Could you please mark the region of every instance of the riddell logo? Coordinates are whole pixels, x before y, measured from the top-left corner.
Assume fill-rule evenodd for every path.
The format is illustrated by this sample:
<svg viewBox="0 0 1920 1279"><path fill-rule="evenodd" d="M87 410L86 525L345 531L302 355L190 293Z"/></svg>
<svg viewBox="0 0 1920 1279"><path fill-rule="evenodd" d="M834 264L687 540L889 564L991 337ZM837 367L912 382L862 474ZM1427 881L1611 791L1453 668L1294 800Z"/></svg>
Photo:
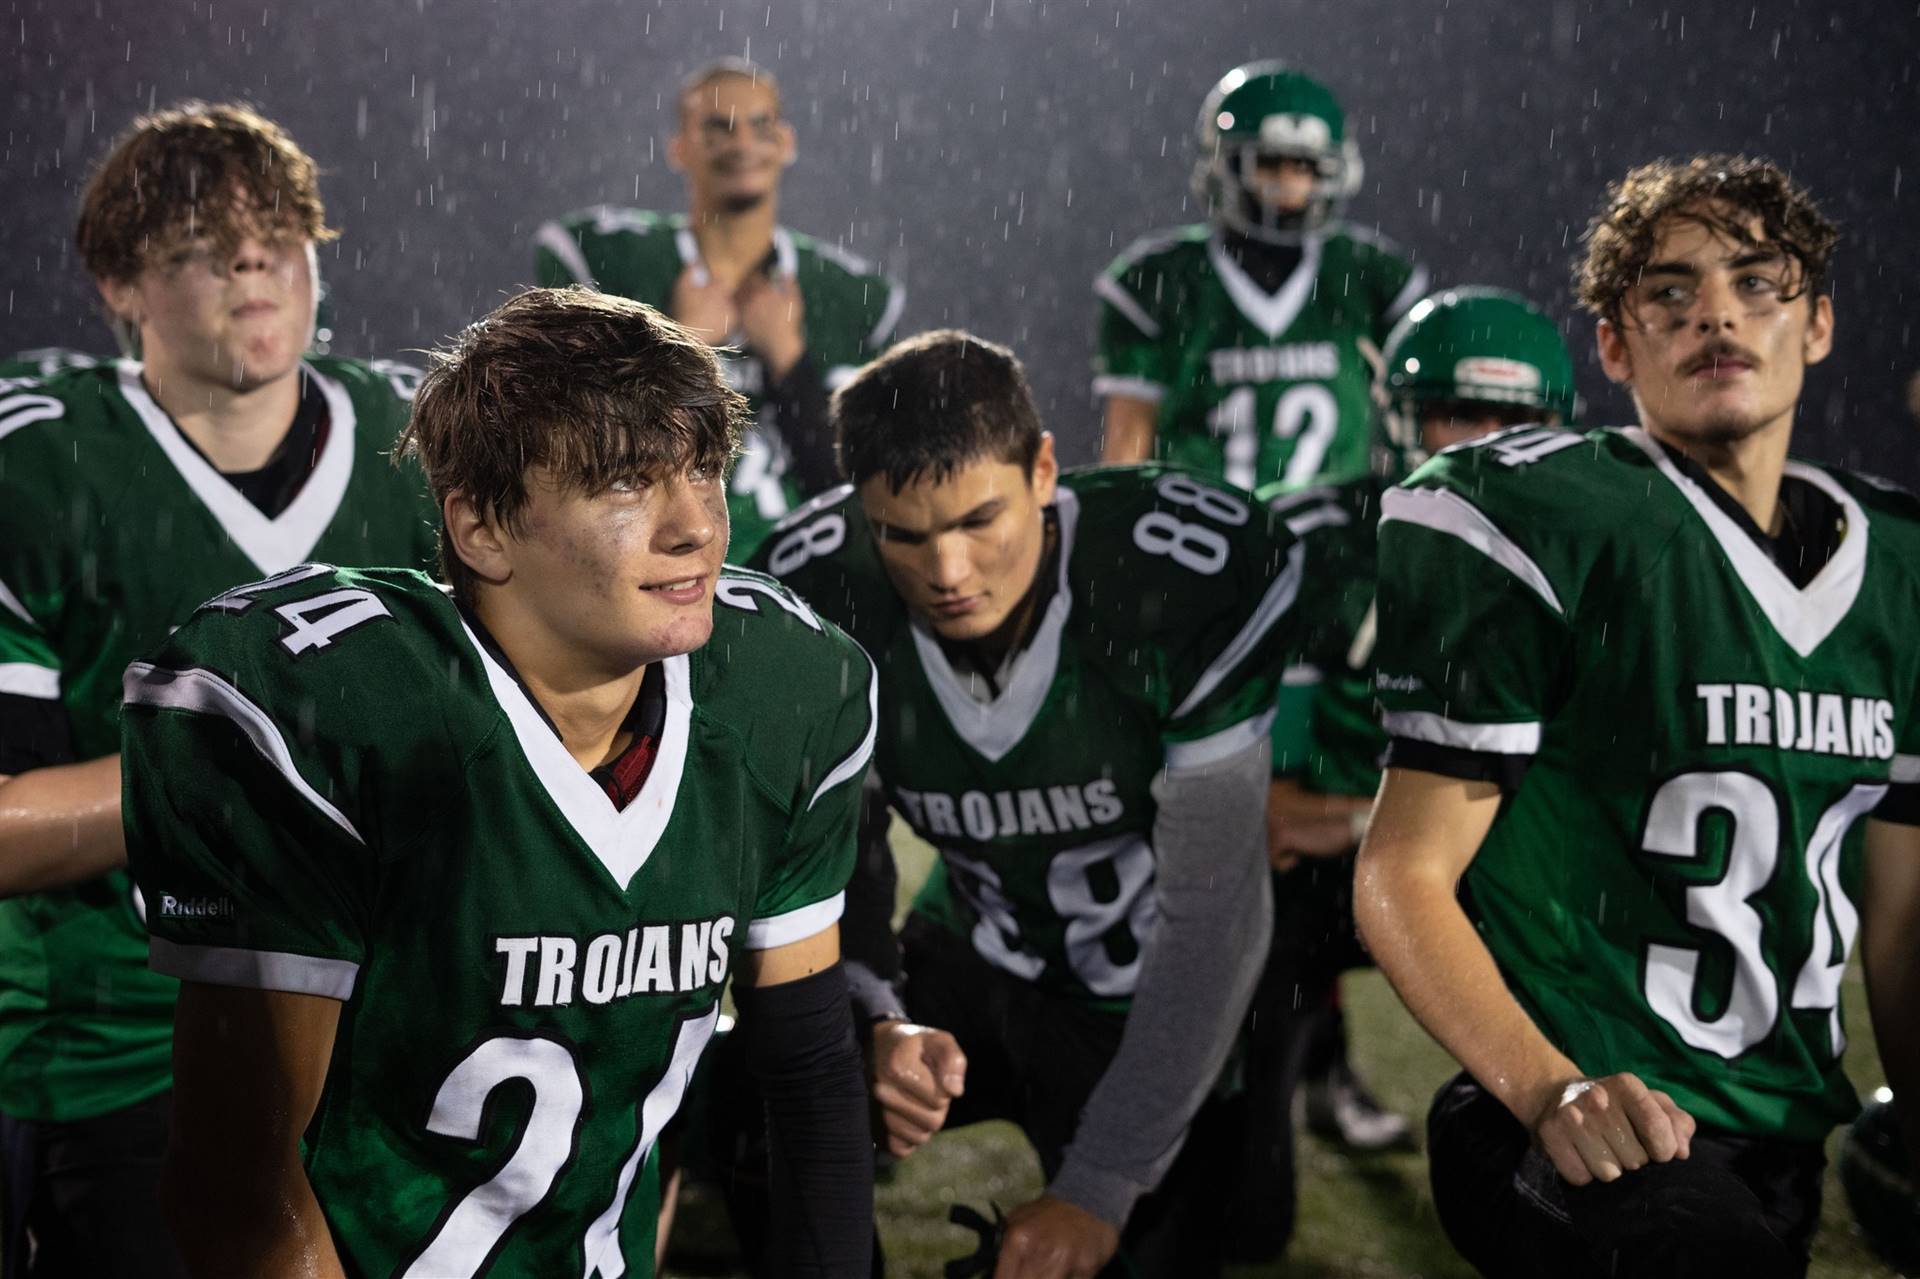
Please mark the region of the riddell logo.
<svg viewBox="0 0 1920 1279"><path fill-rule="evenodd" d="M159 917L164 918L225 918L235 914L232 900L227 897L178 897L168 894L161 894L159 901Z"/></svg>

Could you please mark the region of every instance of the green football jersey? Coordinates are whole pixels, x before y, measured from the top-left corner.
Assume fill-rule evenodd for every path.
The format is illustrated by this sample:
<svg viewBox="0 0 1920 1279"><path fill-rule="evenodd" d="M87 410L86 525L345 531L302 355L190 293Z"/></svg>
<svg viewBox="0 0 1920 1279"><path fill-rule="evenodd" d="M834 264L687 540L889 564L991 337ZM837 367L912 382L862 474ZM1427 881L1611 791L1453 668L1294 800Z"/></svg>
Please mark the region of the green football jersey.
<svg viewBox="0 0 1920 1279"><path fill-rule="evenodd" d="M1374 367L1362 345L1377 350L1398 317L1427 291L1429 277L1386 240L1338 222L1303 239L1300 264L1276 292L1269 294L1229 255L1218 232L1202 224L1144 236L1120 255L1094 283L1099 306L1094 387L1096 396L1118 394L1158 402L1156 455L1250 489L1279 480L1294 484L1366 474L1372 437Z"/></svg>
<svg viewBox="0 0 1920 1279"><path fill-rule="evenodd" d="M541 225L534 237L537 281L543 285L584 284L666 310L680 272L699 261L699 248L685 216L603 206ZM906 299L902 287L855 254L780 226L773 235L778 272L796 280L801 290L807 350L830 391L835 390L888 344ZM723 355L722 367L731 385L747 397L754 417L729 479L730 561L746 563L768 532L802 496L788 473L790 455L767 397L767 374L759 358L746 350L737 333L726 340L737 352Z"/></svg>
<svg viewBox="0 0 1920 1279"><path fill-rule="evenodd" d="M1373 662L1376 633L1377 521L1387 480L1370 474L1336 484L1297 488L1280 485L1263 488L1255 497L1307 545L1311 593L1299 606L1310 627L1307 645L1285 672L1274 732L1274 773L1295 778L1307 790L1323 794L1372 797L1378 790L1381 759L1388 744L1373 686Z"/></svg>
<svg viewBox="0 0 1920 1279"><path fill-rule="evenodd" d="M1857 1109L1842 1063L1841 976L1857 929L1865 817L1891 788L1920 781L1920 648L1911 641L1920 606L1920 501L1839 472L1790 461L1787 478L1815 487L1838 507L1845 525L1836 552L1805 588L1797 587L1713 497L1640 428L1574 433L1526 426L1445 451L1385 496L1381 521L1378 686L1396 744L1497 754L1530 766L1504 803L1464 880L1470 911L1516 996L1547 1037L1590 1075L1633 1071L1705 1124L1747 1134L1818 1140Z"/></svg>
<svg viewBox="0 0 1920 1279"><path fill-rule="evenodd" d="M955 668L932 632L912 618L885 576L858 498L846 487L821 496L780 527L763 548L760 560L872 653L884 686L875 771L896 811L941 855L915 902L917 911L966 938L986 961L1050 993L1118 1008L1132 995L1155 916L1152 783L1160 771L1224 758L1268 733L1281 655L1296 639L1303 551L1282 528L1276 533L1246 497L1179 470L1158 466L1077 470L1062 475L1056 506L1058 579L1029 644L1005 670L998 695L982 701L986 682Z"/></svg>
<svg viewBox="0 0 1920 1279"><path fill-rule="evenodd" d="M306 566L214 599L126 681L126 806L131 862L150 904L153 966L179 979L333 997L344 1004L326 1084L303 1144L306 1171L351 1276L651 1275L658 1204L655 1144L719 1018L721 991L744 951L792 944L836 924L852 863L861 784L873 742L872 666L858 648L768 578L736 571L721 575L711 643L662 663L666 709L656 757L637 797L620 809L573 758L513 673L479 639L446 594L418 573Z"/></svg>
<svg viewBox="0 0 1920 1279"><path fill-rule="evenodd" d="M413 371L336 359L313 359L305 366L329 404L328 425L312 472L290 506L269 519L195 451L145 389L136 363L108 361L39 378L0 379L0 691L61 702L80 760L119 751L120 679L129 661L161 641L210 595L318 556L359 564L427 565L434 554L437 515L416 470L395 469L388 454L406 415ZM174 982L149 971L141 902L123 871L79 886L0 902L0 1113L60 1122L99 1115L156 1094L168 1087Z"/></svg>

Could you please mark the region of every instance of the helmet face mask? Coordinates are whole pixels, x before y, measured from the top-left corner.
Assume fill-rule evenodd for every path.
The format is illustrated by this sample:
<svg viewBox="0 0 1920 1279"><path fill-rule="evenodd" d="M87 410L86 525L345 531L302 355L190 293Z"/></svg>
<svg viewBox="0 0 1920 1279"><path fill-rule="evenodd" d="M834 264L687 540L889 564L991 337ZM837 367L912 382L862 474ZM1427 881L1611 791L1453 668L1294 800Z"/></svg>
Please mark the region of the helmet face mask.
<svg viewBox="0 0 1920 1279"><path fill-rule="evenodd" d="M1466 419L1496 419L1506 425L1553 420L1570 425L1579 415L1571 357L1554 323L1519 295L1491 288L1447 289L1415 304L1396 326L1384 347L1386 407L1383 416L1388 445L1407 467L1418 465L1428 454L1421 419L1441 409Z"/></svg>
<svg viewBox="0 0 1920 1279"><path fill-rule="evenodd" d="M1197 128L1199 155L1193 178L1195 193L1206 203L1209 219L1240 234L1274 243L1291 243L1332 219L1360 185L1363 169L1357 147L1345 131L1344 112L1324 86L1274 60L1234 68L1215 85L1203 104ZM1277 182L1258 173L1262 161L1289 160L1307 161L1314 169L1311 184L1300 208L1283 208L1272 196Z"/></svg>

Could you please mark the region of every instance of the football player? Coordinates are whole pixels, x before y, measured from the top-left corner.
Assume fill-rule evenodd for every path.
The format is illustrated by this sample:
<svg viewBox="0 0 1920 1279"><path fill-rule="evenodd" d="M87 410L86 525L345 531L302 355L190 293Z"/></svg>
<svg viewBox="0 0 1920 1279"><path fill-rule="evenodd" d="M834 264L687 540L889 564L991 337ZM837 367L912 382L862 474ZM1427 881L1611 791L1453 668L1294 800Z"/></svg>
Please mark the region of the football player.
<svg viewBox="0 0 1920 1279"><path fill-rule="evenodd" d="M1274 779L1269 792L1269 857L1276 870L1274 946L1248 1022L1244 1170L1234 1183L1235 1204L1228 1212L1231 1254L1247 1262L1275 1257L1285 1248L1293 1223L1294 1186L1291 1099L1304 1080L1309 1126L1355 1149L1383 1149L1408 1143L1407 1121L1375 1103L1349 1067L1336 983L1341 971L1371 962L1354 938L1353 861L1380 778L1379 762L1387 744L1373 692L1377 526L1382 494L1408 468L1443 448L1521 423L1566 424L1575 418L1572 360L1554 323L1521 297L1501 290L1469 287L1444 290L1417 303L1390 334L1385 351L1385 466L1375 473L1341 483L1298 489L1272 485L1257 497L1306 543L1314 591L1300 606L1312 625L1310 644L1284 676L1273 742Z"/></svg>
<svg viewBox="0 0 1920 1279"><path fill-rule="evenodd" d="M1361 475L1368 469L1373 413L1370 395L1378 343L1427 287L1427 275L1385 239L1340 220L1339 212L1360 186L1363 167L1343 110L1325 86L1280 62L1261 60L1228 71L1207 96L1200 112L1193 186L1208 211L1208 223L1149 234L1125 250L1094 283L1099 303L1093 392L1105 400L1105 460L1128 463L1156 456L1220 476L1241 487Z"/></svg>
<svg viewBox="0 0 1920 1279"><path fill-rule="evenodd" d="M1824 1137L1859 1108L1842 1063L1841 979L1858 930L1882 1060L1896 1091L1920 1091L1920 825L1920 648L1911 639L1920 604L1920 504L1907 492L1787 456L1806 369L1830 352L1835 311L1825 283L1837 232L1806 193L1768 160L1712 155L1644 165L1615 185L1589 227L1579 283L1608 377L1631 390L1639 424L1584 434L1528 427L1447 451L1382 499L1377 690L1391 738L1383 786L1358 863L1355 907L1366 943L1413 1012L1465 1069L1437 1095L1428 1124L1433 1189L1443 1225L1464 1255L1486 1274L1801 1275L1818 1217Z"/></svg>
<svg viewBox="0 0 1920 1279"><path fill-rule="evenodd" d="M1019 362L1009 350L961 332L936 331L901 342L837 393L834 414L849 484L798 511L763 547L761 561L874 654L883 682L876 770L887 804L940 854L903 930L905 996L888 986L892 944L866 960L856 994L871 1035L871 1080L893 1154L906 1156L942 1128L1002 1117L1020 1125L1041 1158L1047 1191L1011 1213L998 1275L1092 1276L1121 1244L1140 1273L1201 1275L1214 1240L1196 1226L1220 1201L1170 1165L1235 1036L1268 937L1271 908L1261 855L1270 723L1280 657L1293 637L1303 552L1240 494L1183 471L1156 466L1060 473Z"/></svg>
<svg viewBox="0 0 1920 1279"><path fill-rule="evenodd" d="M3 1263L7 1274L163 1275L178 1272L160 1226L155 1187L166 1125L175 981L147 969L146 905L123 870L118 681L129 660L166 637L207 596L320 555L346 564L429 562L431 506L417 472L393 468L386 456L412 393L411 370L335 358L303 358L313 328L317 244L331 240L312 161L280 127L244 106L186 103L136 120L87 182L76 245L132 358L116 362L43 351L0 381L0 845L0 1054L0 1110L11 1180L4 1194L15 1249L31 1231L34 1263L15 1251Z"/></svg>
<svg viewBox="0 0 1920 1279"><path fill-rule="evenodd" d="M785 1274L847 1275L867 1261L872 1217L870 1136L836 933L874 727L872 666L855 645L766 577L727 570L723 469L745 410L706 344L644 305L573 288L524 292L467 331L426 377L404 437L441 502L444 591L420 572L303 566L216 597L125 680L127 818L131 860L152 905L153 966L180 979L175 1126L165 1187L183 1250L203 1273L651 1275L654 1264L656 1142L715 1026L729 973L771 1118L777 1234Z"/></svg>
<svg viewBox="0 0 1920 1279"><path fill-rule="evenodd" d="M733 561L742 563L795 500L838 483L828 424L828 393L887 343L905 302L902 288L856 255L777 223L780 178L797 153L794 128L783 116L779 86L765 69L739 58L722 58L699 68L682 81L667 159L685 177L689 211L681 216L607 205L547 223L534 236L537 278L544 285L580 283L659 306L714 345L732 348L722 356L728 379L749 398L754 416L729 482Z"/></svg>

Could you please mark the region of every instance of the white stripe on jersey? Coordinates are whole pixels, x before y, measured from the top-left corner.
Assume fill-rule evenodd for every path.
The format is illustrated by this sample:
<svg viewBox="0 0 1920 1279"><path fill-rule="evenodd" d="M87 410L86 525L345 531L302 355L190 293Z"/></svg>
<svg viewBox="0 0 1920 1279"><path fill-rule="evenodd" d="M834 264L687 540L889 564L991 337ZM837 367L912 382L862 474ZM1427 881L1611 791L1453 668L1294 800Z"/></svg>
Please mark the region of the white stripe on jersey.
<svg viewBox="0 0 1920 1279"><path fill-rule="evenodd" d="M0 693L46 700L57 700L60 695L60 670L29 663L14 663L0 663Z"/></svg>
<svg viewBox="0 0 1920 1279"><path fill-rule="evenodd" d="M1513 755L1531 755L1537 753L1541 742L1542 726L1540 722L1491 723L1476 724L1453 720L1430 712L1386 712L1382 723L1390 735L1466 750Z"/></svg>
<svg viewBox="0 0 1920 1279"><path fill-rule="evenodd" d="M812 937L839 920L844 910L845 894L844 889L830 898L778 915L756 919L748 925L746 945L749 949L769 949Z"/></svg>
<svg viewBox="0 0 1920 1279"><path fill-rule="evenodd" d="M538 227L533 237L534 244L552 254L574 278L576 282L591 287L595 284L592 272L574 236L559 221L550 221Z"/></svg>
<svg viewBox="0 0 1920 1279"><path fill-rule="evenodd" d="M351 961L289 953L214 946L184 945L155 935L149 939L151 969L164 975L216 985L321 996L346 1002L354 991L359 965Z"/></svg>
<svg viewBox="0 0 1920 1279"><path fill-rule="evenodd" d="M1305 551L1304 543L1295 542L1289 549L1287 566L1271 584L1254 612L1236 636L1204 671L1174 713L1176 720L1204 700L1260 642L1272 627L1291 607L1300 587Z"/></svg>
<svg viewBox="0 0 1920 1279"><path fill-rule="evenodd" d="M829 772L814 793L807 806L809 812L830 789L861 773L873 755L877 734L877 669L869 656L867 660L868 671L867 701L869 710L869 726L860 745Z"/></svg>
<svg viewBox="0 0 1920 1279"><path fill-rule="evenodd" d="M1269 707L1263 712L1206 737L1189 741L1166 742L1164 749L1164 763L1168 770L1203 768L1231 757L1269 738L1277 708Z"/></svg>
<svg viewBox="0 0 1920 1279"><path fill-rule="evenodd" d="M1546 576L1537 563L1466 499L1450 490L1392 488L1383 495L1381 525L1394 521L1411 523L1458 538L1502 567L1531 589L1556 613L1563 616L1565 611Z"/></svg>
<svg viewBox="0 0 1920 1279"><path fill-rule="evenodd" d="M350 820L309 785L296 766L280 730L261 709L220 676L199 667L176 671L137 661L128 667L123 678L123 702L224 717L240 728L260 754L271 763L302 796L357 842L366 843Z"/></svg>
<svg viewBox="0 0 1920 1279"><path fill-rule="evenodd" d="M1118 282L1104 274L1096 278L1094 285L1095 295L1113 306L1147 337L1156 339L1161 333L1161 327Z"/></svg>

